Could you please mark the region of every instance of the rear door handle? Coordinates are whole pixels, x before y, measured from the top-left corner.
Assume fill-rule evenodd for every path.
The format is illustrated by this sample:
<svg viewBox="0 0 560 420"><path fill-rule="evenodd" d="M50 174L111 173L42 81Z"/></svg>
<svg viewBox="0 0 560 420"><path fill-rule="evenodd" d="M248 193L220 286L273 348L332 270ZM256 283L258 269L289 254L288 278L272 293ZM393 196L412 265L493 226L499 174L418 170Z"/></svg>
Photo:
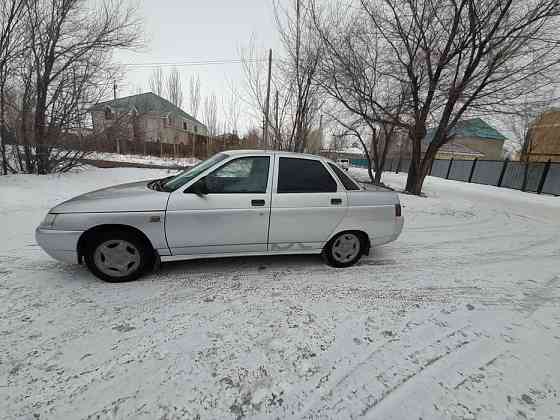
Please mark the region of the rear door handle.
<svg viewBox="0 0 560 420"><path fill-rule="evenodd" d="M251 201L251 205L254 206L260 207L265 206L265 200L261 199L256 199Z"/></svg>
<svg viewBox="0 0 560 420"><path fill-rule="evenodd" d="M338 205L342 204L342 199L338 198L335 198L331 199L331 204L334 205Z"/></svg>

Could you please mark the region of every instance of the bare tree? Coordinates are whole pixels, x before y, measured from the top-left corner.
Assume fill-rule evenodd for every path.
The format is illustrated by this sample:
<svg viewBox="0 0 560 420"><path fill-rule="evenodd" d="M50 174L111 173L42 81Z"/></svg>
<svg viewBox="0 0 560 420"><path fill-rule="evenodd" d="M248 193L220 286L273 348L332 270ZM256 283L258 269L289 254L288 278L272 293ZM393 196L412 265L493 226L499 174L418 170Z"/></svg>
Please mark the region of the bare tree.
<svg viewBox="0 0 560 420"><path fill-rule="evenodd" d="M183 95L181 83L181 78L180 73L177 68L173 68L169 74L166 81L167 87L167 95L170 102L181 109L183 100Z"/></svg>
<svg viewBox="0 0 560 420"><path fill-rule="evenodd" d="M397 82L405 84L410 99L409 110L405 116L388 121L408 131L412 152L406 188L410 193L419 194L438 150L451 139L450 133L464 115L500 112L503 108L519 102L519 98L527 96L537 97L556 82L555 77L558 71L559 56L558 52L560 3L556 0L535 0L530 2L515 0L360 0L361 19L365 20L373 43L378 40L380 74L392 75ZM426 150L422 150L422 142L426 135L428 126L433 126L433 137Z"/></svg>
<svg viewBox="0 0 560 420"><path fill-rule="evenodd" d="M9 76L15 69L13 65L26 48L26 43L21 39L24 35L24 28L22 16L25 11L25 0L4 0L0 6L0 151L2 163L2 172L5 176L8 172L8 164L6 152L5 141L8 129L6 122L6 88Z"/></svg>
<svg viewBox="0 0 560 420"><path fill-rule="evenodd" d="M159 68L154 69L151 74L149 80L149 90L159 96L163 96L165 87L164 86L164 78L163 69Z"/></svg>
<svg viewBox="0 0 560 420"><path fill-rule="evenodd" d="M285 87L293 97L294 104L292 114L293 124L289 140L289 149L302 152L306 149L306 137L314 123L321 105L320 91L314 81L323 52L321 40L317 37L312 24L312 9L309 1L296 0L287 7L283 7L279 0L274 0L274 6L275 18L280 38L286 54L280 62L280 67L285 79Z"/></svg>
<svg viewBox="0 0 560 420"><path fill-rule="evenodd" d="M200 86L200 78L197 74L197 76L191 76L189 84L189 111L192 116L196 119L198 115L200 106L201 99Z"/></svg>
<svg viewBox="0 0 560 420"><path fill-rule="evenodd" d="M218 113L217 98L215 94L211 94L211 95L205 98L204 104L203 115L203 119L208 131L208 136L211 138L215 137L218 133L219 122L218 121Z"/></svg>
<svg viewBox="0 0 560 420"><path fill-rule="evenodd" d="M224 119L224 124L225 128L224 132L228 131L233 134L238 134L238 125L241 112L240 105L239 95L236 90L236 89L232 87L232 91L227 100L227 104L224 104L224 108L227 112L227 118Z"/></svg>
<svg viewBox="0 0 560 420"><path fill-rule="evenodd" d="M290 117L293 92L284 88L284 80L279 67L275 64L271 84L271 91L275 92L271 108L271 116L268 128L264 128L266 101L267 63L260 56L262 55L257 48L253 37L248 45L240 51L245 87L244 95L240 95L241 100L247 105L252 117L265 129L272 131L272 143L268 145L274 150L289 150L289 139L293 131L293 125ZM263 136L251 137L261 140Z"/></svg>
<svg viewBox="0 0 560 420"><path fill-rule="evenodd" d="M271 86L270 116L268 126L262 128L268 132L272 131L273 147L302 152L306 150L307 136L318 122L319 110L322 105L321 91L315 81L315 76L322 54L322 45L311 24L311 12L309 0L291 0L286 6L278 0L274 0L274 14L283 50L274 52L274 61ZM241 51L241 57L245 79L247 97L246 101L255 108L257 119L262 120L266 112L267 65L263 60L264 55L257 50L252 39L247 49Z"/></svg>
<svg viewBox="0 0 560 420"><path fill-rule="evenodd" d="M360 18L361 11L349 6L345 8L338 3L330 7L321 7L315 0L311 7L314 27L323 44L323 56L316 75L316 81L335 104L336 111L330 115L351 135L359 140L368 162L368 172L372 182L380 184L387 154L396 137L397 127L394 121L399 121L407 109L408 94L405 85L391 75L383 74L380 64L379 41L371 33L366 21Z"/></svg>
<svg viewBox="0 0 560 420"><path fill-rule="evenodd" d="M110 62L111 54L115 49L132 47L138 45L139 22L136 16L136 9L121 2L106 1L91 3L84 0L39 0L27 3L26 17L31 49L31 66L35 80L35 91L33 133L35 142L37 146L36 169L39 174L48 173L58 167L50 159L54 149L53 141L60 137L60 133L80 129L85 115L84 104L93 103L98 100L100 95L105 93L108 79L116 76Z"/></svg>

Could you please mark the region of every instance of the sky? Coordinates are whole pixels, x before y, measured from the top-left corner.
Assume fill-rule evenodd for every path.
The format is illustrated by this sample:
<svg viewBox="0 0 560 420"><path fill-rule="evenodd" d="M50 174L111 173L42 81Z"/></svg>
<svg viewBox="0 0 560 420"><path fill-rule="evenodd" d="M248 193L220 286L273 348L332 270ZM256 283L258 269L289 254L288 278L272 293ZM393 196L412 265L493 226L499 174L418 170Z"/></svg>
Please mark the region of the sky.
<svg viewBox="0 0 560 420"><path fill-rule="evenodd" d="M267 58L265 48L277 46L277 41L273 11L272 0L144 0L139 2L141 16L144 22L146 45L138 51L120 51L115 54L115 61L122 64L133 64L137 66L124 66L124 80L117 86L117 93L119 97L135 94L139 90L148 91L148 80L154 68L159 67L166 73L170 71L175 63L181 74L185 99L183 108L188 112L187 99L189 78L193 75L200 75L202 98L213 93L219 98L231 97L231 86L241 89L243 78L240 63L199 65L185 64L185 62L219 60L238 60L240 56L240 49L247 46L253 35L258 45L263 47L263 58ZM241 105L241 128L251 125ZM150 63L144 67L136 65ZM200 121L202 115L196 115ZM164 63L160 65L151 63Z"/></svg>

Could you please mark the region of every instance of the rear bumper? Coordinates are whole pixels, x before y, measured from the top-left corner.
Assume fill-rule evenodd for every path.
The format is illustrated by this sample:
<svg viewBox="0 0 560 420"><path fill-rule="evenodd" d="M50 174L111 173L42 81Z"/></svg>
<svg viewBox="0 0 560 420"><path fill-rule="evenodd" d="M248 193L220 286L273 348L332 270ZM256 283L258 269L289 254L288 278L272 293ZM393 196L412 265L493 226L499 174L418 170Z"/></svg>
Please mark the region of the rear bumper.
<svg viewBox="0 0 560 420"><path fill-rule="evenodd" d="M83 232L81 231L68 231L48 229L38 227L35 232L35 237L37 242L45 252L53 258L70 264L77 264L78 260L77 247L79 238Z"/></svg>

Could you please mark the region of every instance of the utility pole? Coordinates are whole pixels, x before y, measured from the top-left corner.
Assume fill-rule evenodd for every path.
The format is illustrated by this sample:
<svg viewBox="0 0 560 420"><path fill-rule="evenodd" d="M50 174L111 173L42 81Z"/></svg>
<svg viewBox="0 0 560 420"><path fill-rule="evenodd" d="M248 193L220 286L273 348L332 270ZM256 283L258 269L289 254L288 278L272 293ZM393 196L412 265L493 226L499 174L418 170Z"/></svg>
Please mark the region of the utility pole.
<svg viewBox="0 0 560 420"><path fill-rule="evenodd" d="M323 114L321 114L320 117L319 128L320 138L320 142L319 149L322 149L323 147Z"/></svg>
<svg viewBox="0 0 560 420"><path fill-rule="evenodd" d="M279 141L280 141L279 120L279 94L278 90L276 90L275 97L275 140L274 142L276 151L278 149Z"/></svg>
<svg viewBox="0 0 560 420"><path fill-rule="evenodd" d="M265 150L269 149L268 148L268 135L269 119L270 97L271 74L272 58L272 49L269 50L268 65L268 74L267 91L265 109L265 117L264 132L263 134L264 138Z"/></svg>
<svg viewBox="0 0 560 420"><path fill-rule="evenodd" d="M114 130L114 131L116 135L116 148L117 154L121 154L120 147L119 130ZM117 87L116 80L113 81L113 86L114 100L118 99L117 98ZM115 117L114 115L115 120L115 124L118 117L117 113L115 111Z"/></svg>

